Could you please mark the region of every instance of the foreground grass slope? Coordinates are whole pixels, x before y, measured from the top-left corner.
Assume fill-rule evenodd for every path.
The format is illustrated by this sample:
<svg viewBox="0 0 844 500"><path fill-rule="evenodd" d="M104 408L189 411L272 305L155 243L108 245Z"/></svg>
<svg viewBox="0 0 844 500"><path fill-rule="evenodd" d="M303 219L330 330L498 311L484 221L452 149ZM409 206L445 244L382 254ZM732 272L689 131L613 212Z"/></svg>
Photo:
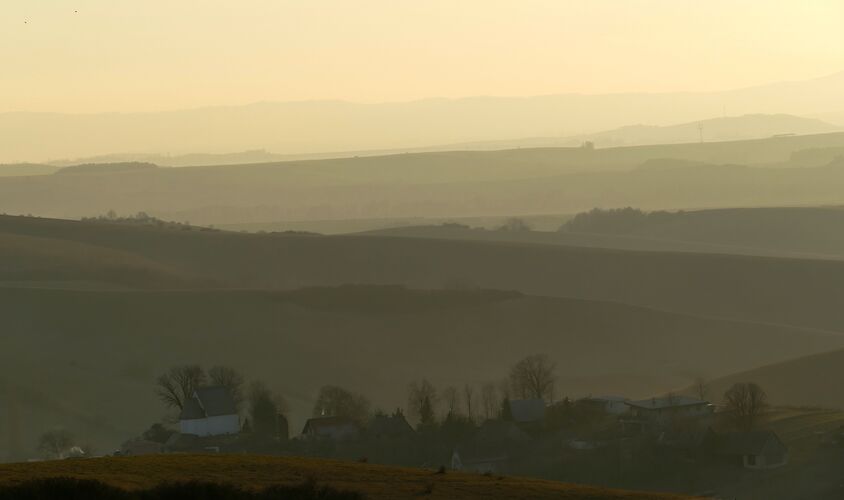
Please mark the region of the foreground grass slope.
<svg viewBox="0 0 844 500"><path fill-rule="evenodd" d="M362 492L371 500L395 500L419 498L458 500L514 499L533 500L553 499L604 500L626 499L635 500L689 498L674 495L620 491L515 477L486 476L453 472L437 475L434 470L403 468L305 458L217 455L171 455L128 458L113 458L0 465L0 486L19 483L29 480L53 477L68 477L99 480L108 484L127 489L150 488L162 482L192 480L229 483L248 488L260 488L279 484L286 485L298 484L310 479L341 489Z"/></svg>
<svg viewBox="0 0 844 500"><path fill-rule="evenodd" d="M483 291L417 291L391 287L344 287L283 292L233 290L203 291L85 291L0 288L0 324L5 337L0 356L0 377L8 383L19 412L18 429L24 450L32 450L40 433L59 424L76 432L80 440L107 451L140 432L167 413L154 394L154 377L171 366L188 363L225 364L241 368L249 378L264 380L290 402L291 431L297 434L313 407L314 397L323 384L339 384L369 396L377 408L388 409L406 405L408 384L425 376L438 386L493 383L506 376L511 365L523 356L543 351L558 363L557 397L607 393L643 397L689 384L696 376L715 377L789 358L796 353L809 354L844 347L843 336L810 330L688 316L606 302L524 296L518 293ZM0 448L3 442L4 414L0 414Z"/></svg>

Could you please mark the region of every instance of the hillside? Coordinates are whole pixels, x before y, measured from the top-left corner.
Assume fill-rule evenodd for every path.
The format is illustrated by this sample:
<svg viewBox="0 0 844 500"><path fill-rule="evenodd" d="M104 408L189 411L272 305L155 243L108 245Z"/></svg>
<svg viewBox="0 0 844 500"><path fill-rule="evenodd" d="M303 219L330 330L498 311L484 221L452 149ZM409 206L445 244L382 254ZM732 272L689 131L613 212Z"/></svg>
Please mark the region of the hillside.
<svg viewBox="0 0 844 500"><path fill-rule="evenodd" d="M486 230L454 224L397 227L367 231L365 235L528 243L644 251L716 253L800 258L839 259L844 258L844 209L836 207L788 207L719 209L653 213L648 215L634 212L605 213L592 216L585 214L556 231L522 231ZM524 218L529 225L531 218Z"/></svg>
<svg viewBox="0 0 844 500"><path fill-rule="evenodd" d="M844 408L844 391L842 391L840 382L844 374L844 349L823 353L792 359L745 371L715 380L712 384L713 391L720 394L736 381L753 381L761 385L768 393L769 397L773 403L800 406L835 408Z"/></svg>
<svg viewBox="0 0 844 500"><path fill-rule="evenodd" d="M844 276L844 264L835 261L671 252L641 252L533 244L384 237L265 234L244 234L196 230L190 231L98 222L79 222L18 217L0 217L0 233L51 239L50 248L59 249L69 241L130 253L189 276L210 281L217 287L276 289L292 289L308 286L333 286L351 283L370 284L401 284L416 288L473 287L519 291L531 295L613 301L683 313L839 331L844 331L844 313L836 297ZM32 263L32 272L42 272L38 280L44 280L55 266L48 257ZM19 273L7 280L18 282L27 278Z"/></svg>
<svg viewBox="0 0 844 500"><path fill-rule="evenodd" d="M789 164L792 155L802 151L844 147L844 133L805 136L777 137L763 140L645 146L589 150L581 148L520 149L501 151L460 151L212 167L164 168L116 172L0 178L0 212L70 218L99 215L111 210L121 213L147 212L169 220L187 220L204 225L295 220L354 219L360 218L485 216L507 214L560 214L587 210L597 206L637 206L645 209L842 203L839 186L844 180L844 168L825 157L798 170ZM646 162L667 159L662 168L636 168ZM779 168L760 168L773 163Z"/></svg>
<svg viewBox="0 0 844 500"><path fill-rule="evenodd" d="M231 483L248 488L260 488L278 484L295 486L308 478L340 489L363 492L369 500L390 500L413 499L423 495L427 498L449 500L517 499L534 500L552 499L606 500L665 500L685 498L676 495L620 491L516 477L502 477L452 472L436 475L432 469L414 469L305 458L218 455L172 455L128 458L111 458L4 465L0 466L0 485L13 484L36 478L56 477L95 478L105 483L127 489L145 489L166 481L179 481L188 478L202 481Z"/></svg>
<svg viewBox="0 0 844 500"><path fill-rule="evenodd" d="M22 289L0 287L0 328L7 332L0 355L0 378L10 386L19 414L20 445L29 451L40 433L57 425L66 426L101 450L108 450L140 432L166 413L154 394L154 378L171 366L189 363L234 365L254 379L264 380L290 402L291 432L298 433L320 386L337 383L368 395L378 409L405 406L407 384L425 376L440 387L469 383L477 386L504 378L510 365L525 355L543 351L559 364L558 397L605 393L642 397L688 384L698 376L716 377L791 357L844 347L844 336L809 330L695 317L606 302L524 296L510 292L458 291L415 291L392 287L347 287L280 292L258 291L171 291L153 292ZM0 449L9 441L0 437Z"/></svg>
<svg viewBox="0 0 844 500"><path fill-rule="evenodd" d="M566 147L579 146L589 140L599 148L657 144L692 143L704 140L708 142L733 141L765 138L780 135L796 135L829 133L842 128L820 120L782 114L770 115L754 114L750 115L713 118L672 125L630 125L606 131L565 137L549 137L496 141L488 141L453 145L452 149L499 149L523 147Z"/></svg>

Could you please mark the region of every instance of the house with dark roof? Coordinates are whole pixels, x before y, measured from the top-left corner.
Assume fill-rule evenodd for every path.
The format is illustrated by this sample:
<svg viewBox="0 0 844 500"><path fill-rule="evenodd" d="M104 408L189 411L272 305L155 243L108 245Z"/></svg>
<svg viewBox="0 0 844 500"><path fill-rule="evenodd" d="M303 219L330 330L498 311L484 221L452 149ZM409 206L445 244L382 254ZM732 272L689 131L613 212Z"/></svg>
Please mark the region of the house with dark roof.
<svg viewBox="0 0 844 500"><path fill-rule="evenodd" d="M229 391L223 387L203 387L195 390L191 398L185 401L179 417L181 434L193 435L203 437L236 434L240 432L240 420L236 405Z"/></svg>
<svg viewBox="0 0 844 500"><path fill-rule="evenodd" d="M360 433L360 428L357 422L350 418L339 416L329 416L327 417L317 417L307 420L301 434L303 438L312 439L346 440L358 437Z"/></svg>
<svg viewBox="0 0 844 500"><path fill-rule="evenodd" d="M377 439L387 439L400 438L410 436L415 432L412 427L407 421L403 414L398 412L392 415L375 415L369 421L366 427L366 432L367 436Z"/></svg>
<svg viewBox="0 0 844 500"><path fill-rule="evenodd" d="M509 409L513 421L520 424L530 424L539 423L543 421L545 417L546 407L546 402L542 399L525 399L521 400L509 400Z"/></svg>
<svg viewBox="0 0 844 500"><path fill-rule="evenodd" d="M712 447L716 455L728 458L748 469L771 469L781 467L787 464L789 457L788 448L773 431L764 430L745 432L733 432L716 435L712 438Z"/></svg>

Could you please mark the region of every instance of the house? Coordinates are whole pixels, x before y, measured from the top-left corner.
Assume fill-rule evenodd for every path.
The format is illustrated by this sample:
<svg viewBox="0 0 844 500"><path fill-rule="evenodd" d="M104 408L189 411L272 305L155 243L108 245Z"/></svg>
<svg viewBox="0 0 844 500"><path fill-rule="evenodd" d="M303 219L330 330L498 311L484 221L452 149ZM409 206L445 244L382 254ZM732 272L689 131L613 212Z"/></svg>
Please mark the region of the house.
<svg viewBox="0 0 844 500"><path fill-rule="evenodd" d="M311 418L307 421L301 433L304 438L311 439L319 439L342 440L353 439L359 436L360 430L358 423L347 417L335 416Z"/></svg>
<svg viewBox="0 0 844 500"><path fill-rule="evenodd" d="M475 442L481 444L524 444L531 440L530 436L524 432L521 428L512 421L500 420L487 420L482 423L474 437Z"/></svg>
<svg viewBox="0 0 844 500"><path fill-rule="evenodd" d="M627 413L630 407L626 404L629 399L619 396L599 396L597 397L589 397L584 401L599 407L605 413L609 415L621 415Z"/></svg>
<svg viewBox="0 0 844 500"><path fill-rule="evenodd" d="M410 436L415 432L410 424L408 423L403 414L397 412L392 415L376 415L371 418L366 428L366 432L368 436L378 439L400 438Z"/></svg>
<svg viewBox="0 0 844 500"><path fill-rule="evenodd" d="M651 430L665 428L679 421L686 421L699 420L701 424L706 423L707 418L714 414L714 406L707 401L685 396L668 395L664 397L624 402L630 408L629 416L621 422L626 427L637 427L641 430Z"/></svg>
<svg viewBox="0 0 844 500"><path fill-rule="evenodd" d="M514 422L521 424L530 424L542 422L545 418L546 404L543 399L525 399L523 400L510 400L509 405L510 413Z"/></svg>
<svg viewBox="0 0 844 500"><path fill-rule="evenodd" d="M452 454L451 467L453 470L483 474L490 473L500 473L505 472L509 458L506 453L492 453L482 454L464 449L464 450L455 449Z"/></svg>
<svg viewBox="0 0 844 500"><path fill-rule="evenodd" d="M191 398L185 401L179 417L181 434L192 435L203 437L236 434L240 433L240 420L235 403L229 391L223 387L203 387L195 390Z"/></svg>
<svg viewBox="0 0 844 500"><path fill-rule="evenodd" d="M765 469L772 469L784 466L788 463L789 455L787 447L774 432L764 430L745 432L732 432L714 436L712 443L714 453L719 456L726 457L748 469L760 470Z"/></svg>

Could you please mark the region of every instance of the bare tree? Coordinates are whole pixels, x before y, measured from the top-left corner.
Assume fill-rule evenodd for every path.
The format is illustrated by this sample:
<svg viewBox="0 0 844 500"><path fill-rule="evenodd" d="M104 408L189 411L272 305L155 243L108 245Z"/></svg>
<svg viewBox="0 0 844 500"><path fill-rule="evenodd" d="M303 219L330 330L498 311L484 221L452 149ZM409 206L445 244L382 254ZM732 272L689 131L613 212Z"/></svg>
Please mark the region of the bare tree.
<svg viewBox="0 0 844 500"><path fill-rule="evenodd" d="M362 423L366 421L370 414L371 403L364 395L357 394L340 387L331 385L328 385L321 388L312 412L314 416L340 416L347 417Z"/></svg>
<svg viewBox="0 0 844 500"><path fill-rule="evenodd" d="M754 383L736 383L725 392L724 397L726 409L732 417L737 428L743 431L752 431L758 423L769 406L766 393L761 387Z"/></svg>
<svg viewBox="0 0 844 500"><path fill-rule="evenodd" d="M709 391L709 387L707 381L703 377L699 377L695 379L695 380L692 388L696 397L701 400L707 400Z"/></svg>
<svg viewBox="0 0 844 500"><path fill-rule="evenodd" d="M63 429L57 429L46 432L39 439L38 449L45 457L55 459L65 458L70 451L75 445L74 437L71 433Z"/></svg>
<svg viewBox="0 0 844 500"><path fill-rule="evenodd" d="M225 366L214 366L209 370L208 375L210 380L213 385L225 388L231 396L237 408L241 409L244 399L244 389L245 379L238 371L231 367Z"/></svg>
<svg viewBox="0 0 844 500"><path fill-rule="evenodd" d="M474 413L475 410L473 406L474 400L474 396L475 388L468 384L465 384L463 388L463 399L465 406L466 410L466 414L470 419L474 419L475 416Z"/></svg>
<svg viewBox="0 0 844 500"><path fill-rule="evenodd" d="M194 391L205 383L206 377L204 372L199 365L185 365L171 368L168 372L158 377L157 382L157 394L160 400L169 408L174 408L183 409L185 401L192 397Z"/></svg>
<svg viewBox="0 0 844 500"><path fill-rule="evenodd" d="M536 354L527 357L518 362L510 370L510 382L515 395L523 399L542 399L549 400L553 399L553 394L555 377L554 373L555 365L543 354Z"/></svg>
<svg viewBox="0 0 844 500"><path fill-rule="evenodd" d="M427 407L433 412L438 401L436 389L427 379L422 379L421 382L412 382L408 388L408 408L410 415L421 419L423 416L423 410Z"/></svg>
<svg viewBox="0 0 844 500"><path fill-rule="evenodd" d="M481 402L483 409L485 418L488 419L493 418L496 414L500 402L498 392L494 383L487 383L482 386L481 391Z"/></svg>
<svg viewBox="0 0 844 500"><path fill-rule="evenodd" d="M459 393L458 389L454 386L449 386L442 390L442 399L446 406L446 412L452 414L456 414L460 412L459 403Z"/></svg>

